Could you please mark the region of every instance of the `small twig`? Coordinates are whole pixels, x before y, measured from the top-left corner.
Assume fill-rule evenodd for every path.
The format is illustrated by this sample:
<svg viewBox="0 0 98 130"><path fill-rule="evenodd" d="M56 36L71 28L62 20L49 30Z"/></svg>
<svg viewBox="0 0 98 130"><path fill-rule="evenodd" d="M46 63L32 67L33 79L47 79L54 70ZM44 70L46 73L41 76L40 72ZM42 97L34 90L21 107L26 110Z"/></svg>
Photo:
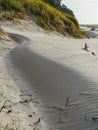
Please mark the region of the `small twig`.
<svg viewBox="0 0 98 130"><path fill-rule="evenodd" d="M39 120L35 122L34 125L38 125L40 122L41 121L39 117L38 119Z"/></svg>
<svg viewBox="0 0 98 130"><path fill-rule="evenodd" d="M4 102L1 108L0 109L0 113L3 112L1 111L7 107L7 105L5 105L7 101L8 100L4 101Z"/></svg>
<svg viewBox="0 0 98 130"><path fill-rule="evenodd" d="M67 97L65 102L65 106L68 106L70 98L68 97Z"/></svg>

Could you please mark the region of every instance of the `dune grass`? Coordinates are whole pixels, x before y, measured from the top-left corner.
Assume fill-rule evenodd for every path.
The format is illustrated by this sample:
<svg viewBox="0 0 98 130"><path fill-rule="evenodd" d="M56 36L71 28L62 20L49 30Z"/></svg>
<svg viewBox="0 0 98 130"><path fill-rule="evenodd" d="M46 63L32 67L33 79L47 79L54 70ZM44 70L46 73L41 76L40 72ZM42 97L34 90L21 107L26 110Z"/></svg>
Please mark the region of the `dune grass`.
<svg viewBox="0 0 98 130"><path fill-rule="evenodd" d="M2 28L0 26L0 36L3 36L5 34Z"/></svg>
<svg viewBox="0 0 98 130"><path fill-rule="evenodd" d="M22 4L22 0L0 0L0 9L3 10L9 10L12 11L10 10L22 11L23 7Z"/></svg>
<svg viewBox="0 0 98 130"><path fill-rule="evenodd" d="M36 16L37 20L36 19L36 23L42 27L47 30L53 31L57 31L57 32L61 33L66 36L70 36L70 35L76 38L82 38L83 36L83 35L80 29L77 21L74 16L73 16L66 14L65 14L53 7L46 3L42 0L0 0L0 11L4 11L9 12L11 13L10 17L7 13L6 17L7 16L12 20L14 18L23 18L23 15L30 15L32 18L32 15ZM12 13L13 12L15 13Z"/></svg>

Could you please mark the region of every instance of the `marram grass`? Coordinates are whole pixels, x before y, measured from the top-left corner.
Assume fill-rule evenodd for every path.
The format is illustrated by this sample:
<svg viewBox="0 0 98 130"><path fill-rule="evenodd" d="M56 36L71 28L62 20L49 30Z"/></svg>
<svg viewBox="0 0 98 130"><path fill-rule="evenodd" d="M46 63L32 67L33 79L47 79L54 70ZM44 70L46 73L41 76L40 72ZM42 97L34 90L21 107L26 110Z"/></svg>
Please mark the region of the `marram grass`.
<svg viewBox="0 0 98 130"><path fill-rule="evenodd" d="M32 16L33 15L37 17L37 21L36 21L38 25L39 25L45 29L47 30L51 30L56 31L63 34L63 35L72 36L76 38L82 38L83 36L83 35L79 27L77 20L76 21L75 17L71 16L72 15L65 14L60 11L59 11L55 8L46 3L42 0L0 0L0 11L2 11L3 10L12 12L13 10L16 14L17 12L21 14L21 16L24 14ZM13 20L13 15L12 18Z"/></svg>

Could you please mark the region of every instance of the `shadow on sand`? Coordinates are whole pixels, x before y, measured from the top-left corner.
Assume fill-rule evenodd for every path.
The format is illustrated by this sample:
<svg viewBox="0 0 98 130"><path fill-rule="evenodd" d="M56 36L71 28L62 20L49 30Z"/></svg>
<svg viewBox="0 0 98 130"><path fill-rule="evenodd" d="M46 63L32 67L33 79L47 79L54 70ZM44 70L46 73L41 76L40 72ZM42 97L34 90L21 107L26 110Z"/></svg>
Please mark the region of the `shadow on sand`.
<svg viewBox="0 0 98 130"><path fill-rule="evenodd" d="M97 114L98 110L97 104L95 104L98 99L97 92L95 96L93 95L92 90L92 85L93 85L88 78L82 76L77 72L70 68L62 65L45 57L35 53L32 49L32 52L28 47L24 46L19 46L15 48L9 53L5 59L5 64L9 75L14 79L16 75L15 75L17 70L23 79L23 81L17 80L15 80L15 82L20 89L21 87L21 82L27 82L32 91L34 91L37 98L41 100L41 102L46 106L46 114L48 115L49 119L52 123L54 125L55 129L62 130L91 130L97 128L98 128L98 124L91 121L90 115L95 114ZM67 106L65 106L67 97L69 100ZM85 120L85 116L87 116L88 120L88 121ZM88 90L91 90L90 93L88 93ZM64 109L59 109L59 108L63 108Z"/></svg>

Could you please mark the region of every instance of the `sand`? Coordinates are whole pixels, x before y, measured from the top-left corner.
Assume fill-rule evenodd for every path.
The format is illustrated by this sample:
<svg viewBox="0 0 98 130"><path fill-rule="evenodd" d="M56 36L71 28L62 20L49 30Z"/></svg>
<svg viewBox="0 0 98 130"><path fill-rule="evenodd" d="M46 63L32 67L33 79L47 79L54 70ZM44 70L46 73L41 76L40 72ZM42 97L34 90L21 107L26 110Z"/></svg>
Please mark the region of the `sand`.
<svg viewBox="0 0 98 130"><path fill-rule="evenodd" d="M18 71L16 71L11 61L10 62L9 54L11 50L19 45L13 41L15 40L13 35L13 40L10 39L6 39L6 36L2 36L4 37L0 40L0 130L2 129L3 130L6 128L16 130L16 129L19 130L49 130L49 128L44 116L42 113L41 108L41 104L38 99L35 98L33 92L31 94L31 92L28 88L28 84L24 82L22 82L22 78L23 77L19 76ZM18 26L14 25L12 26L13 23L12 24L8 21L6 24L6 22L1 24L3 29L3 24L4 24L4 28L6 27L10 28L10 25L8 24L11 24L12 29L15 28L14 30L14 32L16 28ZM19 88L16 82L19 82L23 88ZM16 38L17 40L19 39L17 38ZM14 75L13 76L13 77L10 76ZM19 38L19 35L18 36ZM5 39L7 40L4 40ZM18 42L19 44L19 41Z"/></svg>
<svg viewBox="0 0 98 130"><path fill-rule="evenodd" d="M97 38L92 39L77 39L67 38L61 35L53 33L48 33L37 26L33 25L30 31L28 27L25 31L19 28L24 25L10 26L6 24L6 26L2 25L5 31L9 32L12 37L18 43L16 46L16 43L11 46L11 50L7 52L5 57L3 57L7 75L10 77L8 83L12 82L14 83L13 88L8 89L9 93L11 93L15 99L17 103L22 100L20 94L26 92L25 96L32 95L31 97L33 98L31 102L32 106L24 106L24 111L20 103L13 108L14 112L15 111L13 115L16 117L16 113L18 113L16 118L20 118L24 122L20 122L21 130L24 128L30 130L31 126L35 128L36 120L39 122L39 117L41 120L40 124L41 125L37 124L38 130L44 129L61 130L93 130L98 129L97 117L98 117L98 75L97 71L98 71L98 40ZM35 117L28 119L27 117L27 113L34 110L35 110ZM83 48L85 43L87 43L89 47L89 51L85 51ZM93 51L96 55L91 55ZM37 103L33 102L37 99ZM5 82L4 78L1 80ZM7 88L4 89L5 93ZM10 97L10 94L6 96Z"/></svg>

